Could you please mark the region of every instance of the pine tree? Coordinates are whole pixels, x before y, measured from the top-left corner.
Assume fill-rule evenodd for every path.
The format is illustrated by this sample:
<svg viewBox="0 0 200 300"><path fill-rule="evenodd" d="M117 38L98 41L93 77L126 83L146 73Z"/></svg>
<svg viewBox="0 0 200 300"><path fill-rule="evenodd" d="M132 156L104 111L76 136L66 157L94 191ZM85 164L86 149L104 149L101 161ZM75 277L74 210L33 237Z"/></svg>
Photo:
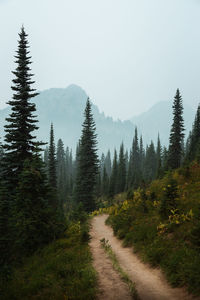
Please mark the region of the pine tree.
<svg viewBox="0 0 200 300"><path fill-rule="evenodd" d="M49 180L49 184L52 189L56 190L57 186L56 166L56 153L55 148L54 135L53 124L51 124L50 135L49 151L49 155L48 164L49 170L48 174Z"/></svg>
<svg viewBox="0 0 200 300"><path fill-rule="evenodd" d="M60 209L63 209L63 206L66 199L67 193L67 182L65 158L65 154L63 141L60 139L59 138L57 145L57 152L56 156L57 166L56 164L57 170L57 188L58 192L59 202Z"/></svg>
<svg viewBox="0 0 200 300"><path fill-rule="evenodd" d="M105 158L105 163L106 171L109 178L111 175L111 156L110 151L109 149Z"/></svg>
<svg viewBox="0 0 200 300"><path fill-rule="evenodd" d="M49 149L47 146L44 151L44 157L45 171L48 177L49 164L48 166L49 154Z"/></svg>
<svg viewBox="0 0 200 300"><path fill-rule="evenodd" d="M186 159L190 161L194 160L195 158L199 158L200 154L200 104L197 109L193 126L192 131L189 136L186 145Z"/></svg>
<svg viewBox="0 0 200 300"><path fill-rule="evenodd" d="M117 192L123 192L125 190L126 180L126 164L124 151L124 147L123 142L120 147L119 158L118 168L117 179Z"/></svg>
<svg viewBox="0 0 200 300"><path fill-rule="evenodd" d="M117 192L117 186L118 170L118 163L117 152L115 148L114 152L114 156L113 160L112 169L110 180L109 189L109 197L112 198L113 198L113 197Z"/></svg>
<svg viewBox="0 0 200 300"><path fill-rule="evenodd" d="M183 149L182 144L183 146L184 132L183 108L182 99L178 88L173 103L173 123L171 129L169 144L169 161L168 159L169 168L173 169L178 168L180 167L183 155Z"/></svg>
<svg viewBox="0 0 200 300"><path fill-rule="evenodd" d="M80 143L80 147L78 155L77 170L77 174L75 192L75 197L76 203L82 203L83 207L86 212L90 212L94 210L96 205L95 202L95 187L97 179L98 169L97 143L97 136L95 132L96 130L95 123L93 118L91 104L88 97L86 104L85 112L84 115L85 119L82 126L82 133Z"/></svg>
<svg viewBox="0 0 200 300"><path fill-rule="evenodd" d="M109 178L106 170L106 166L104 165L102 180L101 184L102 188L102 195L106 196L108 195L109 183Z"/></svg>
<svg viewBox="0 0 200 300"><path fill-rule="evenodd" d="M141 175L141 180L143 180L144 175L144 171L145 155L145 151L143 145L143 139L141 134L140 139L140 148L139 152L140 160L139 158L140 163Z"/></svg>
<svg viewBox="0 0 200 300"><path fill-rule="evenodd" d="M28 48L27 34L25 32L24 28L22 27L19 37L17 55L15 55L17 67L13 73L15 77L12 88L14 92L13 97L14 98L7 103L11 106L11 115L6 119L7 123L5 126L5 133L6 131L4 148L6 151L6 156L5 160L7 172L7 176L10 186L14 191L18 178L18 177L23 168L23 164L25 160L32 157L32 154L35 149L35 141L34 143L35 136L31 133L37 129L36 123L38 122L35 118L34 112L36 111L35 104L29 101L38 94L31 86L35 82L31 79L33 75L31 72L30 65L31 63Z"/></svg>
<svg viewBox="0 0 200 300"><path fill-rule="evenodd" d="M149 146L148 145L146 150L145 165L145 170L144 177L147 182L151 182L152 180L156 178L156 170L157 158L155 149L154 144L151 140L151 142Z"/></svg>
<svg viewBox="0 0 200 300"><path fill-rule="evenodd" d="M133 187L133 188L137 188L138 187L141 180L141 170L140 157L140 153L138 140L138 136L137 127L135 129L135 134L133 140L132 147L130 155L129 167L128 174L128 188Z"/></svg>
<svg viewBox="0 0 200 300"><path fill-rule="evenodd" d="M16 200L12 210L14 216L17 221L15 225L15 249L16 253L28 255L43 245L49 242L56 237L57 233L58 219L54 210L49 205L49 200L53 196L48 187L43 163L39 155L35 154L33 158L25 160L23 169L20 175L19 184L16 190Z"/></svg>
<svg viewBox="0 0 200 300"><path fill-rule="evenodd" d="M12 238L10 222L11 215L10 210L10 204L9 191L7 190L5 181L1 178L0 185L0 275L1 277L1 272L4 277L6 277L7 271L9 270L10 260L12 248Z"/></svg>
<svg viewBox="0 0 200 300"><path fill-rule="evenodd" d="M162 172L162 148L159 135L158 133L157 145L156 152L157 160L156 173L156 177L160 178L159 177L161 176Z"/></svg>

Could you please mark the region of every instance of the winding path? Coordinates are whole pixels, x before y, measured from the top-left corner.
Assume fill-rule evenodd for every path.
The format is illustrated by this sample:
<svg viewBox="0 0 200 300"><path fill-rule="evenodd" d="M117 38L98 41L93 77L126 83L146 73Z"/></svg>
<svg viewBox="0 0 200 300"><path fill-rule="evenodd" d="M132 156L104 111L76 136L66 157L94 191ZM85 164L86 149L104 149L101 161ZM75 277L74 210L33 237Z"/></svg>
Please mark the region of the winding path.
<svg viewBox="0 0 200 300"><path fill-rule="evenodd" d="M104 300L132 299L125 283L121 281L119 275L113 270L112 265L100 245L100 239L104 238L109 241L109 243L114 251L123 270L128 274L130 279L136 284L136 288L141 299L144 300L185 300L198 299L191 296L182 288L173 288L169 286L162 273L159 269L154 269L143 263L139 259L133 252L133 248L124 248L120 240L115 237L111 228L105 225L105 221L108 215L103 215L92 218L92 225L90 234L92 238L90 243L94 261L94 266L97 271L99 278L99 291L98 299Z"/></svg>

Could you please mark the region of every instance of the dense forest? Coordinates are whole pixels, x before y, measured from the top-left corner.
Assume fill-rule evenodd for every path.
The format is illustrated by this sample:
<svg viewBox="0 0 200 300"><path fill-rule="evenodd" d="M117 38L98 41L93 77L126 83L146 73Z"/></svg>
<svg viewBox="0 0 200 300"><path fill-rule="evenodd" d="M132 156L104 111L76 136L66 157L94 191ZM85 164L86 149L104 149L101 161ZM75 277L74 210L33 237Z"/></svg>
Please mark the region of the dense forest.
<svg viewBox="0 0 200 300"><path fill-rule="evenodd" d="M134 244L153 265L162 264L173 285L186 284L193 293L199 293L200 274L197 269L173 274L173 268L179 268L181 263L187 265L189 259L195 258L196 264L200 261L200 215L197 201L191 195L198 195L198 185L200 150L200 106L198 106L193 126L188 137L184 135L183 105L181 94L178 88L173 101L171 129L168 147L162 145L158 134L157 144L144 145L142 135L138 136L137 126L133 135L132 149L127 149L122 140L121 146L112 153L109 149L99 157L98 148L98 138L90 98L86 103L82 133L77 143L76 153L72 153L70 145L64 145L62 138L55 142L54 123L49 123L49 145L35 139L36 132L40 125L37 119L37 109L31 100L39 94L33 87L34 81L30 66L31 60L27 35L23 26L19 34L18 47L15 58L16 67L12 86L13 98L8 103L11 109L10 115L6 117L5 136L1 136L0 161L0 289L4 299L93 299L96 292L96 275L91 264L91 255L88 245L89 239L89 216L103 211L110 214L108 221L118 236L125 239L126 244ZM187 252L187 261L183 253L178 256L185 259L181 262L173 258L178 254L174 250L172 240L165 240L163 235L157 235L157 227L160 232L174 233L178 240L181 235L181 241L177 251ZM184 228L190 231L190 237L183 236L184 229L174 230L176 220L178 225L183 223ZM165 256L164 247L172 249L169 259L169 264L161 258ZM187 194L188 202L180 203L180 192L181 188ZM190 182L194 190L187 193L184 182ZM192 218L192 226L188 228L179 216L189 222ZM186 248L187 241L192 249L189 255ZM191 276L187 277L186 272L190 272ZM130 230L135 227L135 234ZM43 280L46 275L50 279ZM26 271L22 268L26 264ZM63 297L66 292L68 298ZM40 266L38 272L36 265Z"/></svg>

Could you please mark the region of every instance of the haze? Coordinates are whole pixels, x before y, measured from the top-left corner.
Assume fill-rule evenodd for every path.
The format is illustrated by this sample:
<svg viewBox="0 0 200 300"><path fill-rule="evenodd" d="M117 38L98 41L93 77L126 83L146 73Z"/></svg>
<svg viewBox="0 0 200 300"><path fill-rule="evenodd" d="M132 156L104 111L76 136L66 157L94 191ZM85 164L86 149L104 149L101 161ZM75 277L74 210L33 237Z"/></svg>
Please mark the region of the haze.
<svg viewBox="0 0 200 300"><path fill-rule="evenodd" d="M198 0L89 0L1 0L0 2L0 108L4 108L12 93L10 87L13 76L11 72L15 67L13 56L17 47L18 32L23 23L29 36L33 63L32 67L35 74L36 88L42 90L54 87L66 87L72 83L79 85L88 93L94 103L103 111L114 118L127 119L148 109L156 102L168 100L172 101L177 87L179 87L185 101L195 108L200 100L200 4Z"/></svg>

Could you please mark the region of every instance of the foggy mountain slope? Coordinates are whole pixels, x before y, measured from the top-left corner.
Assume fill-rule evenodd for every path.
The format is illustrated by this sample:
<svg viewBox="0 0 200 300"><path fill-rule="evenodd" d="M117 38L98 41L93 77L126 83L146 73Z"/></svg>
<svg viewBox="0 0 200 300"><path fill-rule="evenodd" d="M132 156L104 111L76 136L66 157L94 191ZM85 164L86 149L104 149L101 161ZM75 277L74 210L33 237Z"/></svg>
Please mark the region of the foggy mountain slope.
<svg viewBox="0 0 200 300"><path fill-rule="evenodd" d="M83 89L76 85L71 85L66 88L54 88L40 92L38 96L33 99L36 105L37 110L36 114L39 121L39 129L37 133L37 138L45 142L49 141L50 125L52 121L54 126L55 142L61 137L66 147L67 145L75 151L75 149L81 134L81 127L84 117L83 117L87 96L86 92ZM122 139L126 147L130 148L134 132L134 125L129 121L115 121L110 117L106 117L104 113L100 113L98 108L96 105L92 105L92 110L96 124L96 126L98 137L98 149L102 152L107 152L110 148L112 152L115 147L119 148ZM3 126L5 122L5 117L7 117L9 113L9 108L6 108L0 111L0 130L3 131Z"/></svg>
<svg viewBox="0 0 200 300"><path fill-rule="evenodd" d="M76 146L81 134L81 128L87 95L85 91L80 87L76 85L71 85L66 88L54 88L40 92L38 96L33 99L36 104L38 120L39 120L39 129L37 134L37 138L45 142L49 141L50 125L52 121L54 125L55 142L61 137L66 147L67 145L75 151ZM162 144L168 144L169 133L172 121L172 102L160 102L156 104L149 110L138 116L134 117L130 120L124 121L114 121L111 117L107 117L102 113L101 113L96 105L92 105L92 109L96 125L98 137L98 149L106 153L109 148L112 152L115 147L119 150L119 144L123 141L126 149L130 149L134 133L134 128L137 124L139 133L143 134L144 145L152 140L156 143L158 132L159 131ZM184 105L184 113L186 132L186 136L191 128L195 113L189 105ZM1 136L3 136L3 126L5 123L5 117L7 117L9 113L9 108L6 108L0 111L0 124Z"/></svg>
<svg viewBox="0 0 200 300"><path fill-rule="evenodd" d="M142 132L144 139L148 144L152 138L153 141L157 141L158 131L159 133L162 144L168 145L169 137L172 121L173 116L172 115L172 101L163 101L157 103L153 106L147 111L135 117L131 118L132 123L137 125L139 132ZM184 116L185 136L187 137L190 130L191 130L195 115L195 110L191 107L188 104L184 103Z"/></svg>

